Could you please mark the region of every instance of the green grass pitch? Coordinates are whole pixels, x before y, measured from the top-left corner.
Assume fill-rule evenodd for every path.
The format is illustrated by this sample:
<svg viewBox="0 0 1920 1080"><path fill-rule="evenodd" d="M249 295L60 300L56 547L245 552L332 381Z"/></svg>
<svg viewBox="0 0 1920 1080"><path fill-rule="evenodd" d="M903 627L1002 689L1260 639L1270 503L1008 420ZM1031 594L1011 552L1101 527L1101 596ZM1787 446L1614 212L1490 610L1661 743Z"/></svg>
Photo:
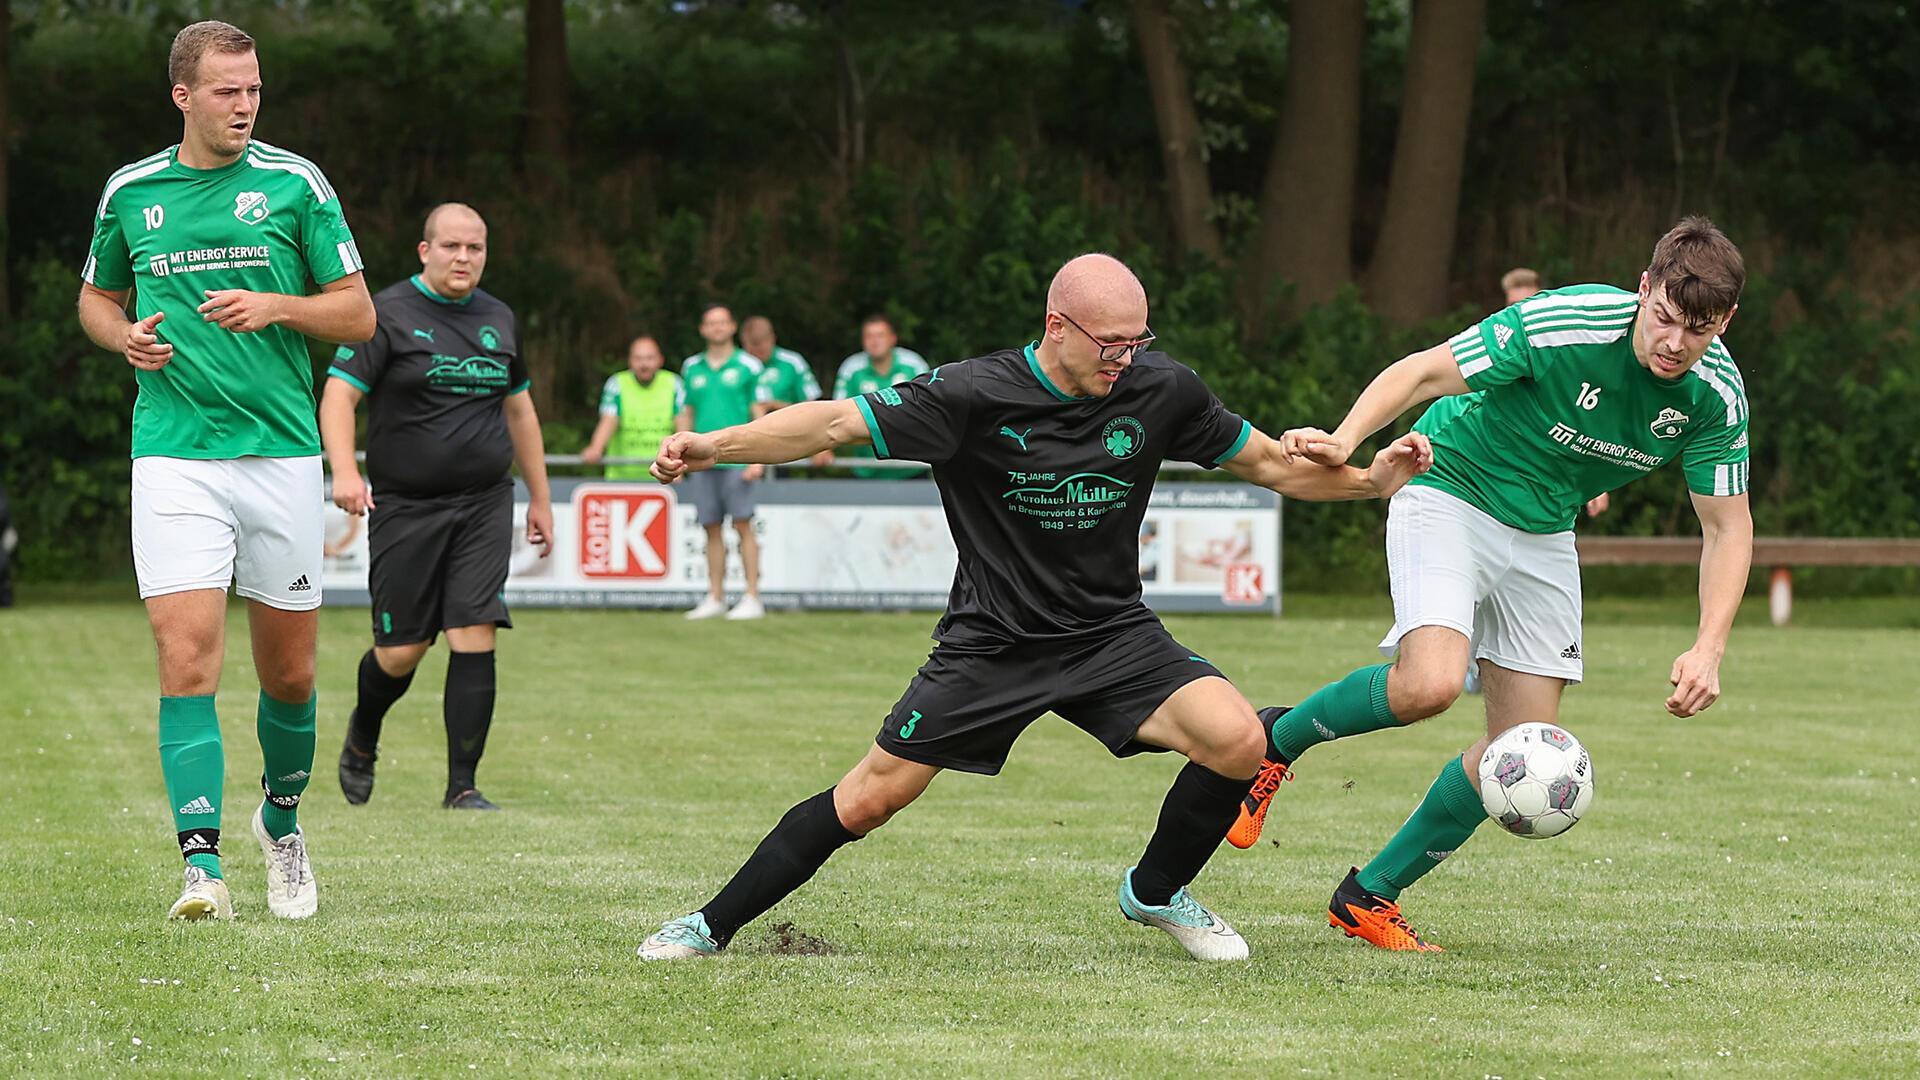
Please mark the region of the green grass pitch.
<svg viewBox="0 0 1920 1080"><path fill-rule="evenodd" d="M829 785L856 759L927 649L931 615L783 615L755 624L687 624L674 614L525 612L503 642L499 712L481 782L507 814L454 816L437 809L444 767L438 650L389 721L374 803L348 808L332 775L358 656L368 643L363 612L327 611L321 632L320 759L303 811L322 891L319 916L290 926L265 915L260 858L244 827L257 796L252 678L237 606L221 706L227 738L226 869L241 916L236 924L164 924L180 871L155 753L152 650L139 606L119 594L43 594L0 616L0 1071L10 1075L500 1076L602 1074L753 1076L1883 1076L1920 1074L1920 682L1913 600L1801 606L1798 626L1774 630L1750 607L1723 670L1727 697L1700 719L1677 721L1661 711L1668 665L1691 639L1690 603L1600 602L1589 616L1588 684L1570 692L1562 720L1593 750L1600 787L1590 818L1562 839L1528 844L1491 827L1404 898L1413 924L1450 950L1442 955L1380 954L1325 926L1330 889L1399 824L1445 757L1474 737L1476 699L1431 722L1318 749L1282 793L1258 849L1217 855L1194 891L1243 930L1253 961L1208 967L1115 913L1117 875L1138 855L1177 760L1158 755L1115 763L1089 738L1052 718L1030 730L999 779L947 775L894 823L839 856L717 961L642 966L633 949L660 922L704 900L790 804ZM1307 600L1285 618L1173 618L1174 633L1233 675L1255 704L1289 702L1368 659L1388 613L1385 599ZM830 946L830 955L789 955L772 928L784 922Z"/></svg>

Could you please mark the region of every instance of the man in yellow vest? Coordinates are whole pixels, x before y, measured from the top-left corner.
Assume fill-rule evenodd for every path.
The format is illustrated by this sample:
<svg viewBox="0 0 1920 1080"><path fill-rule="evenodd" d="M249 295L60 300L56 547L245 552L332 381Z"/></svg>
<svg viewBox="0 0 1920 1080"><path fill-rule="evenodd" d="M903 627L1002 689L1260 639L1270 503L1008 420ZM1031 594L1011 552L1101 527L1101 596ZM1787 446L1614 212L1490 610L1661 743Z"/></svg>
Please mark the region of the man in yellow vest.
<svg viewBox="0 0 1920 1080"><path fill-rule="evenodd" d="M675 431L675 400L679 379L673 372L663 371L664 355L654 337L640 336L630 344L627 370L610 375L603 387L599 409L600 419L588 446L580 453L584 463L597 466L606 456L652 460L663 440ZM634 465L608 465L605 470L607 480L649 480L646 463Z"/></svg>

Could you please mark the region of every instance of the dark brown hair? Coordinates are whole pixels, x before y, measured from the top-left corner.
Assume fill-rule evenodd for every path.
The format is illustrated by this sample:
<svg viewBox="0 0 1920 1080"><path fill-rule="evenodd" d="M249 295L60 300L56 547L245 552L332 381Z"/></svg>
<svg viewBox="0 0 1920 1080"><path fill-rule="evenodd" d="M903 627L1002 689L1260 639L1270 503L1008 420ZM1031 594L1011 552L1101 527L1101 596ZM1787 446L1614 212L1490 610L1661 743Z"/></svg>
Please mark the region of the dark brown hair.
<svg viewBox="0 0 1920 1080"><path fill-rule="evenodd" d="M209 20L187 25L174 37L169 56L169 76L172 85L186 85L191 89L195 84L202 58L210 51L233 54L252 52L255 48L254 39L233 25L221 21Z"/></svg>
<svg viewBox="0 0 1920 1080"><path fill-rule="evenodd" d="M1647 271L1650 287L1662 287L1670 301L1676 305L1690 328L1697 331L1729 313L1738 302L1745 283L1744 261L1737 247L1704 216L1686 216L1657 242Z"/></svg>

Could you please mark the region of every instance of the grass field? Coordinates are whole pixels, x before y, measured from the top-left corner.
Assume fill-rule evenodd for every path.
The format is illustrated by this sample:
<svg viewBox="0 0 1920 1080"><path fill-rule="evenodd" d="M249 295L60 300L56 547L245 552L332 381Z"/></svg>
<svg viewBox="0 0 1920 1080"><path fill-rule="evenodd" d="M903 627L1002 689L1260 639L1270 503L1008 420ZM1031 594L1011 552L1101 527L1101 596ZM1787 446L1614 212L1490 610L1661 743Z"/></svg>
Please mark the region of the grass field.
<svg viewBox="0 0 1920 1080"><path fill-rule="evenodd" d="M179 870L155 752L151 647L138 606L122 596L28 594L0 630L0 1073L312 1076L641 1074L814 1076L1920 1076L1920 629L1920 600L1801 605L1796 627L1777 631L1749 609L1724 669L1727 697L1701 719L1676 722L1661 710L1667 666L1692 636L1689 602L1596 603L1588 628L1588 684L1571 692L1563 719L1595 753L1600 791L1590 819L1560 840L1525 844L1491 828L1404 898L1414 924L1451 950L1441 955L1380 954L1324 925L1331 887L1399 824L1445 757L1474 736L1477 702L1423 725L1318 749L1283 792L1260 848L1219 855L1194 890L1243 930L1255 953L1247 965L1202 965L1114 911L1117 875L1138 855L1176 761L1158 756L1116 762L1078 731L1051 719L1032 729L999 779L949 775L892 825L841 854L716 961L642 966L632 952L646 932L704 900L788 805L829 785L860 753L928 646L929 615L786 615L755 624L688 624L671 614L526 612L504 642L499 713L481 783L507 814L452 816L437 809L445 762L437 699L445 653L436 652L388 723L377 796L367 808L344 805L332 772L366 629L362 612L329 611L322 622L320 763L303 812L323 893L318 917L292 926L265 916L260 858L243 825L257 797L252 675L243 650L230 658L221 700L228 745L226 867L242 917L236 924L165 925ZM1176 618L1174 633L1232 674L1257 704L1291 701L1370 657L1385 600L1301 601L1287 618ZM784 955L781 922L828 944L830 955ZM229 639L246 641L239 607Z"/></svg>

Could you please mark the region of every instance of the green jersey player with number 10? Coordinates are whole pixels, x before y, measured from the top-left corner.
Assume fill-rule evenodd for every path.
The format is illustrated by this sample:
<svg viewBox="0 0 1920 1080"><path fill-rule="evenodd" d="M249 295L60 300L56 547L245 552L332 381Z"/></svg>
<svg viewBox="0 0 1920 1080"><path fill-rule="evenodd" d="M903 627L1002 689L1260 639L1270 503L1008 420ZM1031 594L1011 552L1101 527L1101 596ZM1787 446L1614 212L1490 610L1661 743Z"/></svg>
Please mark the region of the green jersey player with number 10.
<svg viewBox="0 0 1920 1080"><path fill-rule="evenodd" d="M296 812L316 751L314 677L323 535L320 449L306 336L337 343L365 340L375 329L375 314L337 194L314 163L251 138L262 94L253 39L225 22L200 22L179 31L169 57L172 99L185 118L182 141L111 174L99 203L78 305L80 322L96 345L127 356L139 387L132 425L132 543L137 576L157 646L160 689L158 732L163 774L186 871L186 887L169 916L190 919L232 917L218 852L225 762L214 702L223 658L227 586L248 600L253 659L261 684L257 713L265 796L250 827L267 860L267 907L276 917L301 918L315 913L318 894Z"/></svg>
<svg viewBox="0 0 1920 1080"><path fill-rule="evenodd" d="M1470 658L1478 664L1485 696L1487 735L1444 766L1423 801L1378 856L1342 881L1329 908L1331 925L1382 948L1438 951L1411 930L1399 913L1398 894L1464 844L1485 815L1471 771L1490 741L1519 722L1556 720L1563 688L1582 679L1581 591L1572 525L1584 502L1671 462L1680 462L1703 531L1698 638L1672 665L1667 711L1688 718L1713 704L1720 694L1719 665L1748 575L1753 542L1748 500L1748 408L1742 378L1719 337L1733 319L1745 277L1739 250L1706 219L1690 216L1660 239L1635 293L1605 285L1582 285L1535 294L1434 347L1393 364L1373 381L1335 432L1296 429L1281 439L1287 453L1325 464L1343 463L1358 444L1414 404L1439 398L1414 426L1433 442L1434 466L1393 497L1386 543L1396 623L1380 646L1394 663L1361 668L1269 722L1269 754L1229 839L1240 848L1254 844L1273 793L1302 753L1321 742L1435 716L1457 699Z"/></svg>

